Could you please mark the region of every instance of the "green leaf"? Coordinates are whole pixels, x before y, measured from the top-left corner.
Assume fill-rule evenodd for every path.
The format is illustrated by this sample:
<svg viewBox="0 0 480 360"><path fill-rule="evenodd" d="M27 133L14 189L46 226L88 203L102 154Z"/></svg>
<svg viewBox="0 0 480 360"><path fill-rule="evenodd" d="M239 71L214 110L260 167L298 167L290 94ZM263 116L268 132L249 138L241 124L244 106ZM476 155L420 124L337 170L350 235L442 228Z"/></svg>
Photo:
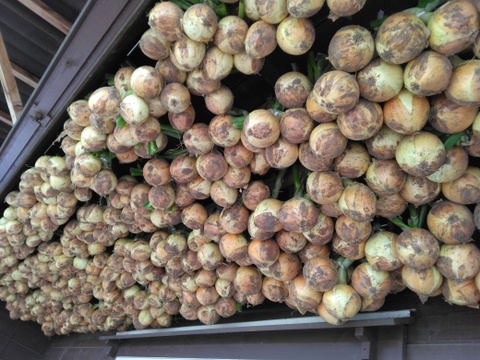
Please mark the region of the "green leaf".
<svg viewBox="0 0 480 360"><path fill-rule="evenodd" d="M154 210L153 206L151 205L149 201L145 201L143 204L144 207L149 210Z"/></svg>
<svg viewBox="0 0 480 360"><path fill-rule="evenodd" d="M156 143L156 141L152 141L147 144L147 154L149 155L153 155L158 152L159 149Z"/></svg>
<svg viewBox="0 0 480 360"><path fill-rule="evenodd" d="M447 151L451 149L453 147L458 145L462 146L462 143L467 142L469 137L469 133L468 130L464 130L464 131L448 136L446 140L444 142L444 146Z"/></svg>
<svg viewBox="0 0 480 360"><path fill-rule="evenodd" d="M241 304L237 302L236 304L236 308L237 312L242 312L243 310L242 306Z"/></svg>
<svg viewBox="0 0 480 360"><path fill-rule="evenodd" d="M118 115L116 119L116 126L119 128L123 128L126 124L126 122L121 115Z"/></svg>
<svg viewBox="0 0 480 360"><path fill-rule="evenodd" d="M130 175L133 176L143 176L143 171L141 169L135 168L130 168Z"/></svg>

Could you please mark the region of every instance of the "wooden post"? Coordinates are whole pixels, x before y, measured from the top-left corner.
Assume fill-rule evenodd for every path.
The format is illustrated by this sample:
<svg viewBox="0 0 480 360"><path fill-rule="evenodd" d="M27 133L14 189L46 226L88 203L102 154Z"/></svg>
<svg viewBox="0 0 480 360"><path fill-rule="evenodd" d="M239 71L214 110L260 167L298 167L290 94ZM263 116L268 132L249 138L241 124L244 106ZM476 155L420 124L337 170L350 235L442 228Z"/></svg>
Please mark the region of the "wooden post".
<svg viewBox="0 0 480 360"><path fill-rule="evenodd" d="M7 103L12 121L14 123L16 122L19 115L23 108L22 102L10 62L1 33L0 34L0 79Z"/></svg>

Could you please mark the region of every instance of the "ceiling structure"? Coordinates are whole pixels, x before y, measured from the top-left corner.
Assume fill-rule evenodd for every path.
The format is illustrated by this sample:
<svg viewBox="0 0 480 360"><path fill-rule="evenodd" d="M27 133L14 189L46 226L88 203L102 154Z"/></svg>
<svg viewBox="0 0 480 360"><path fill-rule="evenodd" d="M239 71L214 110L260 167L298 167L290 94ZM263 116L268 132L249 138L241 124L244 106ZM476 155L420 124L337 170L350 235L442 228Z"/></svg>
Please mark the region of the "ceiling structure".
<svg viewBox="0 0 480 360"><path fill-rule="evenodd" d="M19 116L24 106L34 91L76 19L86 4L87 0L0 0L0 78L2 85L0 93L0 149Z"/></svg>

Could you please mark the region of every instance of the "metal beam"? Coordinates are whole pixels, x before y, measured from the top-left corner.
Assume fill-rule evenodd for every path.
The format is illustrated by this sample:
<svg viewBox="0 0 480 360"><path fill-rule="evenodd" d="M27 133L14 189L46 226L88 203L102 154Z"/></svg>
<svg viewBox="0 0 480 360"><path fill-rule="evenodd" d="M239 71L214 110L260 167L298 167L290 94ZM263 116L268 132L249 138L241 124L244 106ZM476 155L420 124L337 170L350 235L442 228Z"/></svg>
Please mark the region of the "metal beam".
<svg viewBox="0 0 480 360"><path fill-rule="evenodd" d="M16 121L18 116L22 110L23 107L20 95L13 72L3 38L0 31L0 80L9 110L12 121L14 124Z"/></svg>
<svg viewBox="0 0 480 360"><path fill-rule="evenodd" d="M283 319L252 321L239 322L210 325L200 325L176 327L161 329L153 329L118 332L114 335L99 336L99 340L119 340L137 338L180 336L186 336L212 334L237 333L268 331L285 331L336 328L350 328L378 326L391 326L412 323L414 319L411 314L411 310L401 310L397 311L390 311L359 314L341 326L332 325L326 322L319 316L292 317Z"/></svg>
<svg viewBox="0 0 480 360"><path fill-rule="evenodd" d="M73 23L70 22L47 5L43 1L37 0L17 0L22 4L53 26L65 34L68 33Z"/></svg>
<svg viewBox="0 0 480 360"><path fill-rule="evenodd" d="M0 121L5 124L11 126L13 125L12 121L9 115L9 114L6 113L0 110Z"/></svg>
<svg viewBox="0 0 480 360"><path fill-rule="evenodd" d="M16 64L12 62L11 61L11 65L13 72L13 74L16 78L34 88L37 86L39 79L35 76L23 68Z"/></svg>

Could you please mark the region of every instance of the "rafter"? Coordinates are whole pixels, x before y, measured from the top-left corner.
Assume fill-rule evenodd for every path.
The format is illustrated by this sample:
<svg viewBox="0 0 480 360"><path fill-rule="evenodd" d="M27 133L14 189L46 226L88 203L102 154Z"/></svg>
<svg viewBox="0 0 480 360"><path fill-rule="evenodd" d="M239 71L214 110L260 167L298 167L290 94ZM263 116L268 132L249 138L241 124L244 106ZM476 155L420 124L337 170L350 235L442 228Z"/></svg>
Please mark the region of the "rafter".
<svg viewBox="0 0 480 360"><path fill-rule="evenodd" d="M5 123L7 125L12 126L13 124L9 115L6 113L0 110L0 122Z"/></svg>
<svg viewBox="0 0 480 360"><path fill-rule="evenodd" d="M0 79L12 121L14 124L16 121L18 116L23 108L20 95L13 72L8 56L2 36L0 31Z"/></svg>
<svg viewBox="0 0 480 360"><path fill-rule="evenodd" d="M23 68L16 64L12 62L11 61L11 65L13 72L13 73L16 78L34 88L37 86L39 79L35 76Z"/></svg>
<svg viewBox="0 0 480 360"><path fill-rule="evenodd" d="M73 23L70 22L61 15L47 5L43 1L37 0L16 0L28 8L36 14L65 34L68 33Z"/></svg>

